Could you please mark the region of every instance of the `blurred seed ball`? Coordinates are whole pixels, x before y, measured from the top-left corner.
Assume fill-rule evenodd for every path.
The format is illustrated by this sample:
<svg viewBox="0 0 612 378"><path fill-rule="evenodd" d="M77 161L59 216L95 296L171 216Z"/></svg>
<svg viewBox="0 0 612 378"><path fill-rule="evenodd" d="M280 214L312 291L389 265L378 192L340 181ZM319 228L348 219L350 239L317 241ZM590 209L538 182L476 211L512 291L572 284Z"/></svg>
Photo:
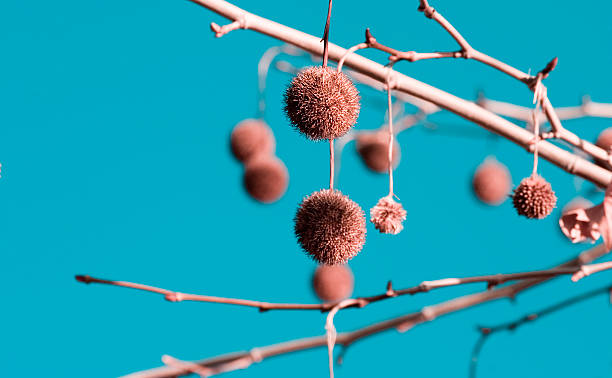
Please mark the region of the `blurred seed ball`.
<svg viewBox="0 0 612 378"><path fill-rule="evenodd" d="M376 229L383 233L396 235L403 230L403 222L406 218L406 213L401 204L395 201L391 197L387 196L380 199L376 205L370 210L370 218Z"/></svg>
<svg viewBox="0 0 612 378"><path fill-rule="evenodd" d="M240 161L244 163L250 159L258 155L272 155L275 150L275 140L271 129L263 120L255 119L246 119L237 124L232 131L230 138L230 145L233 155Z"/></svg>
<svg viewBox="0 0 612 378"><path fill-rule="evenodd" d="M360 97L357 89L347 76L328 67L309 67L301 71L293 78L284 95L284 110L293 126L309 138L313 140L335 139L345 134L356 123L360 109Z"/></svg>
<svg viewBox="0 0 612 378"><path fill-rule="evenodd" d="M281 160L272 156L260 155L250 160L245 166L243 180L244 186L250 196L262 203L271 203L277 201L285 192L287 188L289 177L287 169Z"/></svg>
<svg viewBox="0 0 612 378"><path fill-rule="evenodd" d="M330 265L345 264L362 250L365 240L366 232L365 215L360 206L339 191L325 189L313 193L305 198L299 206L294 221L294 231L300 245L313 259L322 264Z"/></svg>
<svg viewBox="0 0 612 378"><path fill-rule="evenodd" d="M322 301L335 302L350 297L353 291L354 283L354 278L350 268L346 265L319 265L313 275L312 282L313 288L316 294Z"/></svg>
<svg viewBox="0 0 612 378"><path fill-rule="evenodd" d="M599 147L603 149L607 152L611 150L612 144L612 128L607 128L600 133L597 139L595 144ZM612 166L606 161L595 159L596 163L601 166L607 169L611 170Z"/></svg>
<svg viewBox="0 0 612 378"><path fill-rule="evenodd" d="M523 179L516 189L514 189L513 200L513 204L519 215L534 219L542 219L548 216L556 206L557 198L549 183L543 178L537 174Z"/></svg>
<svg viewBox="0 0 612 378"><path fill-rule="evenodd" d="M493 158L487 158L484 162L479 165L474 174L472 181L472 185L474 193L479 200L490 205L498 205L505 201L509 194L512 186L510 173L506 166L500 163Z"/></svg>
<svg viewBox="0 0 612 378"><path fill-rule="evenodd" d="M586 209L592 207L593 207L593 203L587 199L584 198L580 196L578 196L573 199L565 205L562 209L562 214L578 209Z"/></svg>
<svg viewBox="0 0 612 378"><path fill-rule="evenodd" d="M382 173L388 172L388 141L389 135L387 131L378 131L371 133L359 133L356 139L356 148L359 155L366 166L371 170L375 172ZM401 154L400 146L395 138L393 143L392 160L393 168L395 169L399 163Z"/></svg>

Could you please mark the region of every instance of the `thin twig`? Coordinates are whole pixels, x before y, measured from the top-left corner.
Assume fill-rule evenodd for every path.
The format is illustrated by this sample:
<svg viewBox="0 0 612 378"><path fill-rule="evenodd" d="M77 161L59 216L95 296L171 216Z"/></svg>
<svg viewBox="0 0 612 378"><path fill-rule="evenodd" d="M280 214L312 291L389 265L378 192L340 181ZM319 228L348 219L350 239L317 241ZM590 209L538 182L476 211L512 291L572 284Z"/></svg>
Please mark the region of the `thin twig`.
<svg viewBox="0 0 612 378"><path fill-rule="evenodd" d="M556 111L560 120L571 120L586 117L612 118L612 104L598 103L591 102L588 98L583 99L582 105L567 107L557 107ZM501 101L493 100L485 97L481 95L476 102L484 108L500 115L527 122L531 122L531 109L529 108ZM540 112L538 119L541 124L548 122L546 115Z"/></svg>
<svg viewBox="0 0 612 378"><path fill-rule="evenodd" d="M607 294L612 295L612 285L609 285L569 298L540 310L521 317L513 321L500 324L495 326L487 327L479 326L478 329L480 335L474 347L471 358L469 378L476 378L476 371L480 353L484 344L491 335L503 331L514 331L523 325L537 320L546 315L562 310L596 296L603 294ZM603 265L601 264L593 264L596 265Z"/></svg>
<svg viewBox="0 0 612 378"><path fill-rule="evenodd" d="M457 42L461 46L460 56L447 56L450 57L461 57L478 61L502 72L524 83L534 92L537 86L543 92L541 104L544 112L552 128L554 136L582 150L597 159L604 161L611 161L612 157L609 156L608 152L593 144L580 138L575 134L564 128L554 108L546 94L546 88L540 81L548 76L558 63L558 57L553 58L537 75L532 76L513 67L501 61L487 55L471 47L463 37L442 15L429 5L427 0L420 0L420 5L418 10L423 12L425 16L438 22Z"/></svg>
<svg viewBox="0 0 612 378"><path fill-rule="evenodd" d="M372 303L404 295L412 295L442 288L474 283L486 283L489 288L510 281L526 279L533 279L550 278L561 275L573 275L579 272L586 272L590 274L612 268L612 262L599 264L557 267L552 269L515 273L487 275L459 278L448 278L430 281L423 281L419 285L403 289L397 290L387 288L386 293L375 295L355 298L355 302L342 308L360 308ZM304 304L294 303L276 303L242 299L183 293L142 284L124 281L115 281L97 278L86 275L76 275L76 281L87 284L95 283L128 288L160 294L167 300L171 302L191 301L238 305L257 308L261 311L278 310L318 310L324 312L330 311L337 303Z"/></svg>
<svg viewBox="0 0 612 378"><path fill-rule="evenodd" d="M393 329L407 330L421 323L433 320L438 317L452 313L484 303L503 298L513 298L521 292L530 288L548 281L552 276L525 279L512 285L497 288L457 298L435 305L422 308L420 311L401 316L377 323L353 331L338 334L336 338L336 344L345 348L352 344L369 336ZM309 349L327 346L327 336L321 336L294 340L283 343L256 348L259 361L263 359ZM210 368L217 369L223 368L227 371L228 364L248 358L253 354L250 352L237 352L195 362L196 364ZM170 378L190 374L190 371L173 368L166 366L127 375L123 378ZM556 267L555 269L568 268L572 267L576 268L602 256L608 253L602 244L582 253L578 257ZM389 284L387 295L392 296L396 293Z"/></svg>

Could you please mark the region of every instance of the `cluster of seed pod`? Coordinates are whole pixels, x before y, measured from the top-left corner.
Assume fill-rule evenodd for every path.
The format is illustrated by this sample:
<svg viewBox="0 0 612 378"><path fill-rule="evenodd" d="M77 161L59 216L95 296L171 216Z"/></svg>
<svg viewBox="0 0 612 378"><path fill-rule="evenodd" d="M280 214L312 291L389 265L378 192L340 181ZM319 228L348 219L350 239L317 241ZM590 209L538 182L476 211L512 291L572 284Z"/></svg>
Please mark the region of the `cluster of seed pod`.
<svg viewBox="0 0 612 378"><path fill-rule="evenodd" d="M230 137L230 145L233 155L244 165L243 184L250 196L261 203L271 203L280 199L287 189L289 177L287 169L281 160L275 156L275 140L272 130L263 120L255 119L247 119L236 125L233 130Z"/></svg>
<svg viewBox="0 0 612 378"><path fill-rule="evenodd" d="M284 101L284 110L293 127L312 141L330 140L330 146L333 140L346 134L356 123L360 109L360 97L356 88L347 76L328 67L309 67L299 72L293 79L285 92ZM299 245L317 262L327 265L342 265L359 253L362 249L365 242L366 230L364 213L360 206L338 190L333 190L333 168L330 174L330 188L317 191L304 198L296 212L294 229Z"/></svg>
<svg viewBox="0 0 612 378"><path fill-rule="evenodd" d="M542 219L548 216L556 206L557 198L549 183L538 174L532 174L531 176L524 178L511 194L513 205L519 215L534 219ZM511 177L507 167L493 158L487 158L476 170L472 180L472 185L475 196L484 203L490 205L498 205L504 202L509 195L510 189L512 186Z"/></svg>

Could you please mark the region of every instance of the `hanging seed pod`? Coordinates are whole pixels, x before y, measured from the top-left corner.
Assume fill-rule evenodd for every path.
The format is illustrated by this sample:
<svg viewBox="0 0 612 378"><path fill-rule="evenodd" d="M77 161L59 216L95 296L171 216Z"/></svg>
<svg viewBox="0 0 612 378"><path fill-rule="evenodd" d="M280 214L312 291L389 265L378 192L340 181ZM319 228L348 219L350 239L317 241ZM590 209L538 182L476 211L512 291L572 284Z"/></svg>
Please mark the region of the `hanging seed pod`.
<svg viewBox="0 0 612 378"><path fill-rule="evenodd" d="M511 176L506 166L498 162L494 159L486 159L477 169L473 177L472 184L474 193L479 200L490 205L498 205L505 201L511 189Z"/></svg>
<svg viewBox="0 0 612 378"><path fill-rule="evenodd" d="M406 218L407 213L403 208L401 204L395 201L391 197L387 196L380 199L376 205L370 210L370 218L376 229L382 233L391 234L397 234L403 230L403 222Z"/></svg>
<svg viewBox="0 0 612 378"><path fill-rule="evenodd" d="M294 230L299 243L306 252L315 260L322 264L331 265L344 264L359 253L362 249L365 242L366 230L364 213L359 205L337 190L322 190L313 193L305 198L299 206L295 218Z"/></svg>
<svg viewBox="0 0 612 378"><path fill-rule="evenodd" d="M286 168L282 161L275 157L265 155L261 155L249 161L246 165L243 180L244 186L250 196L262 203L271 203L277 201L286 191L288 184L289 176Z"/></svg>
<svg viewBox="0 0 612 378"><path fill-rule="evenodd" d="M534 219L542 219L550 214L556 205L557 198L549 183L543 178L537 174L523 179L519 185L514 191L513 198L513 204L519 215Z"/></svg>
<svg viewBox="0 0 612 378"><path fill-rule="evenodd" d="M345 134L356 123L360 108L360 97L356 88L347 76L330 68L317 66L307 68L299 72L293 79L285 93L284 100L285 104L284 109L292 125L304 135L313 140L335 139Z"/></svg>
<svg viewBox="0 0 612 378"><path fill-rule="evenodd" d="M275 140L272 131L269 127L263 120L253 119L247 119L236 125L233 130L230 137L230 145L233 155L240 161L244 163L258 155L273 155L275 148Z"/></svg>
<svg viewBox="0 0 612 378"><path fill-rule="evenodd" d="M356 139L356 148L359 155L366 166L371 170L378 173L384 173L388 172L388 143L389 135L387 131L378 131L371 133L360 133ZM392 159L393 169L395 169L399 163L401 154L399 143L394 138L393 146Z"/></svg>
<svg viewBox="0 0 612 378"><path fill-rule="evenodd" d="M312 281L313 288L317 296L323 301L338 301L347 298L352 294L354 283L354 278L350 268L346 265L319 265L316 269L313 276Z"/></svg>

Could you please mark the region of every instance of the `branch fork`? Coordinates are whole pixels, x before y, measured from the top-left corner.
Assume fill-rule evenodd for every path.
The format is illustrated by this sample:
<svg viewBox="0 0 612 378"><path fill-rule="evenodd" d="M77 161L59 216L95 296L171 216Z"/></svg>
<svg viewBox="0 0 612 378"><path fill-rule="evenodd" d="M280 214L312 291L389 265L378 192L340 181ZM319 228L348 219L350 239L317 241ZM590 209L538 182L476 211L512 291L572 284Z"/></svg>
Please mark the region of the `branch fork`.
<svg viewBox="0 0 612 378"><path fill-rule="evenodd" d="M215 32L215 38L219 38L225 35L234 30L241 29L248 29L247 15L244 14L236 20L229 24L221 26L215 23L216 22L211 22L210 27L211 31Z"/></svg>

